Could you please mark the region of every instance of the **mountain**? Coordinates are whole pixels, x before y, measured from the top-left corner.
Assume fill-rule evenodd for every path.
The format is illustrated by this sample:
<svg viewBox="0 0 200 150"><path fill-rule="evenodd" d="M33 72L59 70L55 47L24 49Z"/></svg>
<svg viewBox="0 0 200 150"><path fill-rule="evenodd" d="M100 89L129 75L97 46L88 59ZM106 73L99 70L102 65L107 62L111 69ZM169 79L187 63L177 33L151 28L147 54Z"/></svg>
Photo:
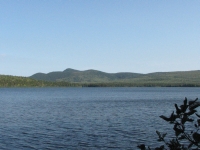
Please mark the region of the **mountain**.
<svg viewBox="0 0 200 150"><path fill-rule="evenodd" d="M46 74L42 73L37 73L31 76L30 77L30 78L38 80L50 81L53 82L57 81L62 82L78 83L95 84L107 84L114 83L118 85L119 84L129 84L135 86L139 86L141 85L146 86L163 85L168 86L175 85L179 86L187 85L191 85L195 86L200 85L200 72L199 70L195 71L188 71L166 72L158 72L146 74L134 73L123 72L121 73L108 73L96 70L88 70L82 71L71 69L70 68L63 71L57 72L51 72Z"/></svg>
<svg viewBox="0 0 200 150"><path fill-rule="evenodd" d="M141 76L143 74L131 73L115 73L117 74L107 73L95 70L90 70L82 71L71 69L70 68L60 72L51 72L47 74L41 73L37 73L29 77L31 78L39 80L52 81L65 81L69 82L88 83L92 83L109 82L113 82L124 79L129 79Z"/></svg>
<svg viewBox="0 0 200 150"><path fill-rule="evenodd" d="M95 70L90 70L82 71L71 69L67 69L60 72L51 72L46 74L42 73L37 73L30 77L20 77L16 76L0 75L0 87L78 87L124 87L122 86L131 87L153 87L157 86L162 87L200 87L200 71L188 71L166 72L159 72L146 74L130 73L107 73Z"/></svg>

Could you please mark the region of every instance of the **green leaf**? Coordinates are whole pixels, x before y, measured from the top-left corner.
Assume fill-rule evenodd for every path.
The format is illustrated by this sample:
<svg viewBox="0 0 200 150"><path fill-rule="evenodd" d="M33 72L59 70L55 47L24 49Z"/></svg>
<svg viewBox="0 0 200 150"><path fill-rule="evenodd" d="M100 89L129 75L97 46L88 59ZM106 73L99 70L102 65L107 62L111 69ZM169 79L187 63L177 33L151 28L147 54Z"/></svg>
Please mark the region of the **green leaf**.
<svg viewBox="0 0 200 150"><path fill-rule="evenodd" d="M157 135L160 137L161 137L161 136L160 132L156 130Z"/></svg>
<svg viewBox="0 0 200 150"><path fill-rule="evenodd" d="M195 102L195 103L189 106L190 111L191 110L195 110L194 109L200 106L200 103L199 102Z"/></svg>
<svg viewBox="0 0 200 150"><path fill-rule="evenodd" d="M145 150L146 149L144 144L143 144L136 146L142 150Z"/></svg>
<svg viewBox="0 0 200 150"><path fill-rule="evenodd" d="M198 111L194 110L190 110L190 111L186 113L186 115L190 115L189 116L194 114L194 113Z"/></svg>
<svg viewBox="0 0 200 150"><path fill-rule="evenodd" d="M187 120L188 119L187 115L184 114L184 116L181 120L181 123L184 124Z"/></svg>
<svg viewBox="0 0 200 150"><path fill-rule="evenodd" d="M183 132L183 129L181 129L177 126L180 124L176 123L174 126L174 128L173 128L177 137L178 136Z"/></svg>
<svg viewBox="0 0 200 150"><path fill-rule="evenodd" d="M194 119L189 118L188 117L186 121L191 122L195 121L194 120Z"/></svg>
<svg viewBox="0 0 200 150"><path fill-rule="evenodd" d="M176 112L178 115L181 113L180 107L179 109L177 104L175 104Z"/></svg>
<svg viewBox="0 0 200 150"><path fill-rule="evenodd" d="M198 99L197 97L195 100L191 101L189 101L189 105L193 105Z"/></svg>
<svg viewBox="0 0 200 150"><path fill-rule="evenodd" d="M163 115L160 116L158 116L166 121L171 121L171 119Z"/></svg>

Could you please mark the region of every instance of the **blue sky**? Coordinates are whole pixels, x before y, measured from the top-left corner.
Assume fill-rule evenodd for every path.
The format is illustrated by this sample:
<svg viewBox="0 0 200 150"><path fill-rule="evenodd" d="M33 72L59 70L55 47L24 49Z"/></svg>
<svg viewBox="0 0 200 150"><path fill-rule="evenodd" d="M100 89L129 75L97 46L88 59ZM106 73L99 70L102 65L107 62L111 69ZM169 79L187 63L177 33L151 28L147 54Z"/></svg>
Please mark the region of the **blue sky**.
<svg viewBox="0 0 200 150"><path fill-rule="evenodd" d="M122 72L148 73L155 72L178 71L200 70L200 1L196 0L191 1L185 0L161 0L142 0L47 0L0 0L0 74L23 76L29 76L35 73L40 72L47 73L53 71L62 71L67 68L71 68L81 70L93 69L111 73Z"/></svg>

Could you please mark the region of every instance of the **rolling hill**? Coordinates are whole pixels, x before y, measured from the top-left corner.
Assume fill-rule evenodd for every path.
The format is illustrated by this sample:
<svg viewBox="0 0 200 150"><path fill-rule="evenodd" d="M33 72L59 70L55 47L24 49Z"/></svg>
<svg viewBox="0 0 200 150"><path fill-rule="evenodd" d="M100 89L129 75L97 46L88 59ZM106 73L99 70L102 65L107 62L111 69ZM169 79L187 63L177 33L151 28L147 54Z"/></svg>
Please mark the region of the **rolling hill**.
<svg viewBox="0 0 200 150"><path fill-rule="evenodd" d="M111 73L107 73L95 70L90 70L82 71L71 69L67 69L61 72L51 72L47 74L41 73L37 73L29 77L31 78L39 80L52 81L64 81L82 83L103 83L120 81L126 79L131 79L142 76L142 74L132 73L114 73L116 74Z"/></svg>
<svg viewBox="0 0 200 150"><path fill-rule="evenodd" d="M29 77L37 80L41 80L55 82L62 82L79 83L86 86L88 85L95 86L200 86L200 72L199 70L195 71L188 71L166 72L159 72L146 74L132 73L126 73L128 72L120 73L107 73L95 70L90 70L82 71L71 69L66 69L66 70L58 72L51 72L46 74L42 73L37 73Z"/></svg>
<svg viewBox="0 0 200 150"><path fill-rule="evenodd" d="M71 69L67 69L63 71L51 72L46 74L42 73L37 73L29 77L20 77L16 76L0 75L0 87L78 87L133 87L189 87L200 87L200 71L188 71L166 72L159 72L146 74L132 73L107 73L95 70L90 70L82 71Z"/></svg>

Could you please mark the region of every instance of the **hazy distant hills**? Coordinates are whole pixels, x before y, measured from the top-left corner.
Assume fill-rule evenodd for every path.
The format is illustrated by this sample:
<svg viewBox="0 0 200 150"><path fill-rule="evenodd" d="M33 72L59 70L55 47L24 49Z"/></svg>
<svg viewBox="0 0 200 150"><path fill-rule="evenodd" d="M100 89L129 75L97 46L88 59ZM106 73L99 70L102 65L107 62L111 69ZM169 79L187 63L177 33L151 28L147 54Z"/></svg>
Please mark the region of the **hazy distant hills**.
<svg viewBox="0 0 200 150"><path fill-rule="evenodd" d="M107 73L95 70L90 70L82 71L71 69L67 69L59 72L51 72L46 74L42 73L37 73L29 77L20 77L16 76L0 75L0 87L157 87L200 87L200 71L188 71L166 72L161 72L145 74L133 73Z"/></svg>
<svg viewBox="0 0 200 150"><path fill-rule="evenodd" d="M183 85L190 86L199 86L200 84L200 72L199 70L195 71L188 71L166 72L159 72L146 74L132 73L107 73L95 70L90 70L82 71L71 69L66 69L66 70L59 72L51 72L46 74L42 73L37 73L31 76L30 77L30 78L38 80L50 81L53 82L57 81L61 82L80 83L87 83L85 84L91 83L95 84L100 83L104 85L114 83L117 85L124 84L132 86L185 86Z"/></svg>
<svg viewBox="0 0 200 150"><path fill-rule="evenodd" d="M71 69L67 69L61 72L51 72L47 74L41 73L37 73L29 77L31 78L39 80L52 81L65 81L70 82L87 83L94 83L111 82L115 82L137 78L142 76L142 74L132 73L107 73L95 70L90 70L82 71Z"/></svg>

